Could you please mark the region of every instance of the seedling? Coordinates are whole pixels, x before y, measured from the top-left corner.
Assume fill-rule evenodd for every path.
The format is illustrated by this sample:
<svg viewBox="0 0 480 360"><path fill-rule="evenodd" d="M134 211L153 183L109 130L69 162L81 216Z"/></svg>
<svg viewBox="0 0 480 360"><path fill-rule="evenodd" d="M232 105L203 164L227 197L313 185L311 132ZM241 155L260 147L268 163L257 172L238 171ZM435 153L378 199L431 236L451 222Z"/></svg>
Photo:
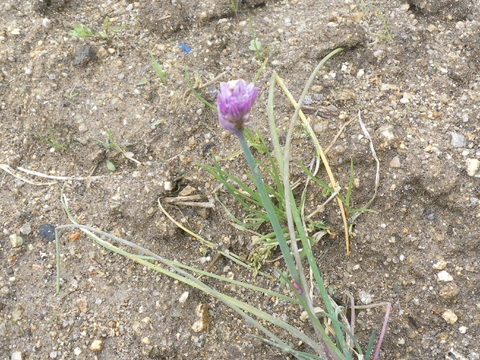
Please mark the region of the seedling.
<svg viewBox="0 0 480 360"><path fill-rule="evenodd" d="M75 85L70 91L64 94L64 97L69 100L72 100L78 96L79 95L78 91L77 93L74 92L76 87Z"/></svg>
<svg viewBox="0 0 480 360"><path fill-rule="evenodd" d="M112 34L117 34L124 30L127 24L122 24L121 28L115 27L110 27L110 18L105 16L102 26L102 30L97 33L96 36L106 39L110 39ZM77 38L93 37L94 33L91 28L82 24L75 24L74 29L68 32L68 34Z"/></svg>
<svg viewBox="0 0 480 360"><path fill-rule="evenodd" d="M257 39L255 35L255 31L252 20L250 14L249 15L249 19L252 37L252 39L250 43L249 49L256 52L257 59L261 62L263 61L263 58L260 52L261 48L261 42Z"/></svg>
<svg viewBox="0 0 480 360"><path fill-rule="evenodd" d="M134 162L139 165L141 165L141 163L137 160L133 158L134 154L130 152L127 152L122 148L131 145L128 141L121 144L118 144L111 133L108 129L104 129L107 135L105 141L103 142L100 140L94 138L93 141L94 140L103 146L107 149L112 149L112 148L116 150L120 153L127 159ZM107 167L112 171L116 170L112 162L110 166L108 159L107 162Z"/></svg>
<svg viewBox="0 0 480 360"><path fill-rule="evenodd" d="M110 27L110 19L107 15L104 20L102 26L102 30L98 32L98 36L99 36L106 39L110 39L111 35L111 33L116 34L117 34L124 30L126 26L126 24L122 24L121 28L115 27Z"/></svg>
<svg viewBox="0 0 480 360"><path fill-rule="evenodd" d="M364 0L361 0L361 5L362 11L365 15L369 7L371 7L374 11L380 18L382 22L384 29L384 33L372 33L372 35L377 36L384 39L388 41L393 41L393 39L390 33L388 25L386 21L386 19L383 13L378 6L377 6L373 4L366 4Z"/></svg>
<svg viewBox="0 0 480 360"><path fill-rule="evenodd" d="M66 141L63 145L58 141L56 139L53 133L52 127L48 124L48 135L49 136L45 137L36 132L31 133L46 144L50 146L59 150L64 151L68 150L70 143L71 140L69 135L67 135Z"/></svg>
<svg viewBox="0 0 480 360"><path fill-rule="evenodd" d="M151 59L151 65L157 75L161 80L164 84L167 84L167 77L165 72L163 71L161 66L155 58L151 52L149 52Z"/></svg>
<svg viewBox="0 0 480 360"><path fill-rule="evenodd" d="M154 121L153 121L150 125L152 129L154 129L159 125L163 124L163 121L161 120L156 120Z"/></svg>
<svg viewBox="0 0 480 360"><path fill-rule="evenodd" d="M69 32L68 34L77 38L80 38L91 37L94 35L92 29L88 27L81 24L75 24L74 27L74 29L70 31Z"/></svg>
<svg viewBox="0 0 480 360"><path fill-rule="evenodd" d="M239 6L239 4L240 0L230 0L230 3L229 8L234 12L236 17L238 16Z"/></svg>

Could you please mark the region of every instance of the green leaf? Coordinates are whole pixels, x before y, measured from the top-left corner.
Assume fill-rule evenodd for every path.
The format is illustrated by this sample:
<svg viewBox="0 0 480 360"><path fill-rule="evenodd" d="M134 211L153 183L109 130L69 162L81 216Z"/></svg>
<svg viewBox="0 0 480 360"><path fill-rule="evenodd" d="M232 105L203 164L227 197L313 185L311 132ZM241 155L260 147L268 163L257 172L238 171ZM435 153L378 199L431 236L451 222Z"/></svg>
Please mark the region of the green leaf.
<svg viewBox="0 0 480 360"><path fill-rule="evenodd" d="M88 27L81 24L75 24L73 30L69 31L69 35L79 38L90 37L94 36L93 35L93 31Z"/></svg>
<svg viewBox="0 0 480 360"><path fill-rule="evenodd" d="M107 160L106 159L106 164L108 169L113 172L116 171L116 167L115 166L111 161Z"/></svg>
<svg viewBox="0 0 480 360"><path fill-rule="evenodd" d="M151 65L154 70L158 76L162 81L165 85L167 82L167 78L165 72L162 70L161 65L160 65L152 54L153 53L149 52L151 59Z"/></svg>
<svg viewBox="0 0 480 360"><path fill-rule="evenodd" d="M249 49L253 51L257 51L261 50L261 43L258 39L254 38L256 39L252 39L249 46Z"/></svg>

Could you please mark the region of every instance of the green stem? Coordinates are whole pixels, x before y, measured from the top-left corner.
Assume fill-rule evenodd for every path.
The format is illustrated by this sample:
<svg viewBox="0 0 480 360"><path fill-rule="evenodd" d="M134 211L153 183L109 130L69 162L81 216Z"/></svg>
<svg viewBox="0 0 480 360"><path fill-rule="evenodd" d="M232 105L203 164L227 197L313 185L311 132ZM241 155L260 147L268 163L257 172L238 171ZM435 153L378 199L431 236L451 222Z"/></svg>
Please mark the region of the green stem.
<svg viewBox="0 0 480 360"><path fill-rule="evenodd" d="M238 137L240 143L253 176L254 181L261 198L264 207L271 223L279 244L289 272L292 279L298 284L300 283L297 267L291 254L281 226L275 213L274 207L268 195L264 184L258 169L258 167L249 148L248 143L242 132Z"/></svg>

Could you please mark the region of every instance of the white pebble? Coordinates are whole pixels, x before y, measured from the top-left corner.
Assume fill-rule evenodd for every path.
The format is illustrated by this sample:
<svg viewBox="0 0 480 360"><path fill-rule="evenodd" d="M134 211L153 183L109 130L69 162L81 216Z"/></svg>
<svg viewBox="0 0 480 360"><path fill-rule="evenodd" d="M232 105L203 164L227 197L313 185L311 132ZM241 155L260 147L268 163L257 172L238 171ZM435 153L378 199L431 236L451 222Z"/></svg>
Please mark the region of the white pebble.
<svg viewBox="0 0 480 360"><path fill-rule="evenodd" d="M480 161L477 159L468 159L466 160L467 170L467 174L470 176L474 176L478 170L480 166Z"/></svg>
<svg viewBox="0 0 480 360"><path fill-rule="evenodd" d="M360 299L361 302L366 305L370 304L372 301L372 296L368 293L364 291L360 291L359 295Z"/></svg>
<svg viewBox="0 0 480 360"><path fill-rule="evenodd" d="M178 303L184 304L188 298L189 294L189 292L184 292L180 297L178 301L180 302Z"/></svg>
<svg viewBox="0 0 480 360"><path fill-rule="evenodd" d="M169 181L165 181L164 184L164 189L167 191L171 191L173 189L173 185L172 182Z"/></svg>
<svg viewBox="0 0 480 360"><path fill-rule="evenodd" d="M443 282L449 282L453 281L453 278L447 271L443 270L437 274L438 281Z"/></svg>
<svg viewBox="0 0 480 360"><path fill-rule="evenodd" d="M47 18L44 18L42 21L43 28L44 27L48 29L51 28L52 24L51 20Z"/></svg>
<svg viewBox="0 0 480 360"><path fill-rule="evenodd" d="M467 330L467 327L463 326L462 325L459 329L459 332L463 334L465 334Z"/></svg>
<svg viewBox="0 0 480 360"><path fill-rule="evenodd" d="M445 269L447 265L446 261L442 259L442 260L439 261L432 266L433 269L436 270L443 270Z"/></svg>
<svg viewBox="0 0 480 360"><path fill-rule="evenodd" d="M11 360L22 360L22 353L17 351L18 352L13 352L11 356Z"/></svg>

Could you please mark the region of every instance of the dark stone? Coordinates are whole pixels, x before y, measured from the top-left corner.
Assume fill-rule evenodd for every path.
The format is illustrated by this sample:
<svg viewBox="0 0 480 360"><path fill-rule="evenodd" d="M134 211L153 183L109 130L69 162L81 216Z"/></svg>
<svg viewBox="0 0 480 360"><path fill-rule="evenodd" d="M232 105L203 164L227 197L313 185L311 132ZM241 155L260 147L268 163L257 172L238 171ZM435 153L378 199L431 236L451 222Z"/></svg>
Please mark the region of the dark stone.
<svg viewBox="0 0 480 360"><path fill-rule="evenodd" d="M95 52L92 46L88 45L83 45L76 48L74 56L76 56L75 57L72 63L73 66L84 66L89 62L92 60L95 55Z"/></svg>
<svg viewBox="0 0 480 360"><path fill-rule="evenodd" d="M45 13L50 10L51 11L58 11L63 9L68 1L69 0L35 0L33 3L33 10L40 13Z"/></svg>
<svg viewBox="0 0 480 360"><path fill-rule="evenodd" d="M39 235L44 239L51 242L55 240L55 229L52 225L48 224L42 224L44 225L40 225L38 231L39 231Z"/></svg>

